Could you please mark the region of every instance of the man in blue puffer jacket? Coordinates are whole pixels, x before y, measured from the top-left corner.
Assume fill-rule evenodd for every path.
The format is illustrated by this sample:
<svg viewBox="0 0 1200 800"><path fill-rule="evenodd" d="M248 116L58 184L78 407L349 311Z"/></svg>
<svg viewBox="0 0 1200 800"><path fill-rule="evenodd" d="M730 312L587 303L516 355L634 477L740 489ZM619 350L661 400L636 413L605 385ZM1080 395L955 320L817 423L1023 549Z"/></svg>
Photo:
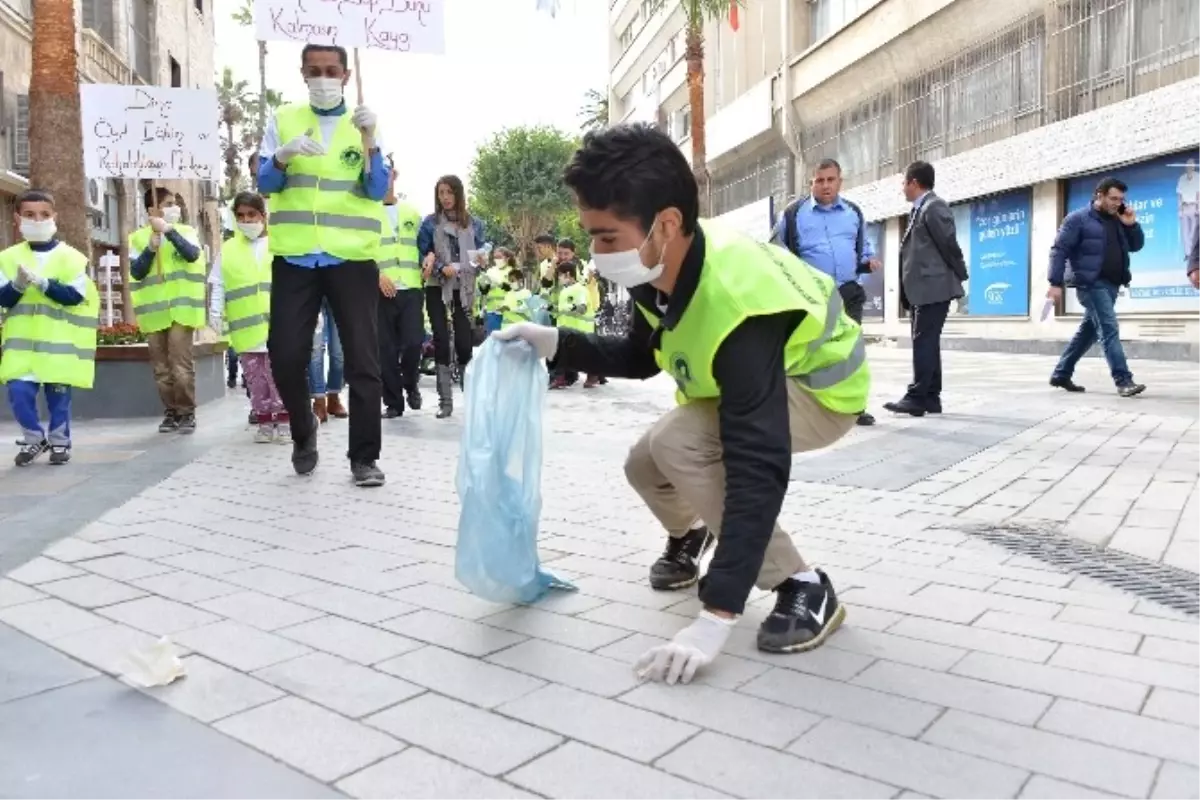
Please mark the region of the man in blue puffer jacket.
<svg viewBox="0 0 1200 800"><path fill-rule="evenodd" d="M1127 185L1114 177L1106 177L1099 182L1089 207L1072 212L1063 220L1050 254L1048 297L1061 300L1064 284L1075 287L1077 300L1084 309L1083 320L1057 364L1050 379L1050 385L1072 392L1082 392L1085 388L1074 383L1072 377L1077 362L1099 339L1113 379L1121 397L1130 397L1140 394L1146 387L1133 381L1120 340L1115 304L1120 286L1128 286L1131 280L1129 253L1141 250L1145 241L1144 233L1131 206L1125 204Z"/></svg>

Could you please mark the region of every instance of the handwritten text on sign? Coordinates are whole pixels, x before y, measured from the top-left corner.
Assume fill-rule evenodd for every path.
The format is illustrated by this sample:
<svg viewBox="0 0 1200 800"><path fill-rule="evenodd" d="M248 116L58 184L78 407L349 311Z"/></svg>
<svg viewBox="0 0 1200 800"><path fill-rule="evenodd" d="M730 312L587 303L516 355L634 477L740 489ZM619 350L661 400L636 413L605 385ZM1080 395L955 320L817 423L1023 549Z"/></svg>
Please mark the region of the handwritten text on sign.
<svg viewBox="0 0 1200 800"><path fill-rule="evenodd" d="M379 49L403 53L441 55L445 51L444 5L447 0L255 0L256 37L262 40L283 40L308 43Z"/></svg>
<svg viewBox="0 0 1200 800"><path fill-rule="evenodd" d="M82 83L80 87L86 176L91 177L220 180L222 175L221 151L218 130L219 111L215 90Z"/></svg>

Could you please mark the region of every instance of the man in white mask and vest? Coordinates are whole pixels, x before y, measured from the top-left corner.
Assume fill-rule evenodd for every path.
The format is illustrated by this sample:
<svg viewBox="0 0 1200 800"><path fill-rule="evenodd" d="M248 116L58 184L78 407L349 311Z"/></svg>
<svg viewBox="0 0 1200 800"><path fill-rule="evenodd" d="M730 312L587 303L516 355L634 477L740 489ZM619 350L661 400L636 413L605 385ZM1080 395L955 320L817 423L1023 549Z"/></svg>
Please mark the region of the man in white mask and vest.
<svg viewBox="0 0 1200 800"><path fill-rule="evenodd" d="M376 132L377 115L362 104L349 114L343 94L351 74L345 48L310 44L302 50L302 72L309 90L309 102L288 104L278 109L268 124L260 149L259 190L269 198L272 264L271 324L268 347L275 383L289 414L293 444L292 463L297 474L308 475L317 467L317 421L310 408L307 372L315 328L322 303L328 301L343 343L349 391L349 459L354 482L361 487L382 486L386 478L376 464L381 448L381 388L377 323L379 288L378 260L384 215L380 204L388 191L389 173Z"/></svg>

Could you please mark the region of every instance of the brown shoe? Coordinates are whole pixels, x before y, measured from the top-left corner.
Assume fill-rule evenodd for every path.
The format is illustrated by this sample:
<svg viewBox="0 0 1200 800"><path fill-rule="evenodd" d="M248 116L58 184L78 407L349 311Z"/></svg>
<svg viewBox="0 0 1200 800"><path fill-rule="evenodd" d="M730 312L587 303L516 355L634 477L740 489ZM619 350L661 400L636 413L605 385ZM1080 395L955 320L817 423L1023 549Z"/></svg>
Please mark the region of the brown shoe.
<svg viewBox="0 0 1200 800"><path fill-rule="evenodd" d="M331 392L327 396L327 409L329 416L341 419L348 418L349 414L341 402L340 394Z"/></svg>
<svg viewBox="0 0 1200 800"><path fill-rule="evenodd" d="M584 384L583 383L583 388L588 389L592 389L598 387L600 384L600 379L596 376L588 375L586 380Z"/></svg>
<svg viewBox="0 0 1200 800"><path fill-rule="evenodd" d="M328 411L326 398L314 398L312 402L313 412L320 424L325 424L328 420Z"/></svg>

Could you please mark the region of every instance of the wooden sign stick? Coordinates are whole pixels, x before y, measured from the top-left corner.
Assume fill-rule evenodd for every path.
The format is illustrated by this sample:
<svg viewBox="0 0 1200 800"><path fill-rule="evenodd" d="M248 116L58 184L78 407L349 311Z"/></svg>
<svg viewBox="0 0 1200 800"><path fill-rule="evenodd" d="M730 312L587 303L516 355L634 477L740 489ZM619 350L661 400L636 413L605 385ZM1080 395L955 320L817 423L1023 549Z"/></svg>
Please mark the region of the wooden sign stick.
<svg viewBox="0 0 1200 800"><path fill-rule="evenodd" d="M356 85L357 95L357 101L358 105L363 105L363 99L362 70L361 72L359 49L356 47L353 52L354 67L353 68Z"/></svg>

